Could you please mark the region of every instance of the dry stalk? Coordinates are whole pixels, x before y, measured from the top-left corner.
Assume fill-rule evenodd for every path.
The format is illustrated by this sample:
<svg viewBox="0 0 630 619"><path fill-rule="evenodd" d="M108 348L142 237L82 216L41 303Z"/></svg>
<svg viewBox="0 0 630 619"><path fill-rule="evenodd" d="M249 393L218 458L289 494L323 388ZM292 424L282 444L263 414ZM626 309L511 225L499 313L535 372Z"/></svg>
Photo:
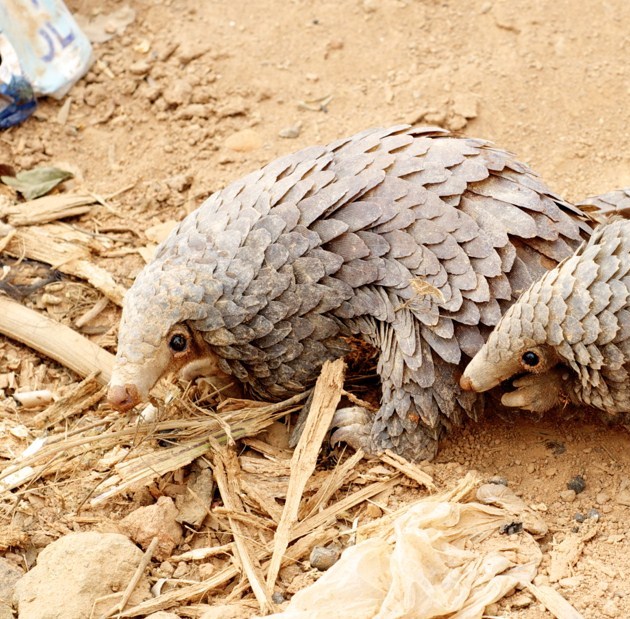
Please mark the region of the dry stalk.
<svg viewBox="0 0 630 619"><path fill-rule="evenodd" d="M242 522L228 513L228 518L239 558L246 576L260 607L262 613L267 614L275 610L275 606L264 586L264 577L255 549L249 547L251 536ZM218 445L213 445L212 459L214 476L226 509L235 513L242 513L246 516L240 495L240 487L239 483L240 469L237 458L233 450L229 448L223 448Z"/></svg>
<svg viewBox="0 0 630 619"><path fill-rule="evenodd" d="M274 549L267 576L266 586L268 593L272 591L281 566L282 558L291 539L292 531L295 526L301 500L306 483L315 469L321 444L330 426L333 416L341 397L345 371L345 363L342 358L332 362L325 362L314 389L312 401L308 416L291 462L292 472L289 482L284 510L274 538Z"/></svg>
<svg viewBox="0 0 630 619"><path fill-rule="evenodd" d="M109 299L121 307L125 291L124 287L115 282L110 273L95 264L87 247L88 237L82 245L64 240L53 234L59 227L50 229L46 226L39 228L17 229L11 240L5 249L7 253L18 258L27 258L47 264L64 273L87 281L95 288L100 291Z"/></svg>
<svg viewBox="0 0 630 619"><path fill-rule="evenodd" d="M113 365L113 355L68 327L7 297L0 296L0 333L24 344L53 359L84 377L99 371L99 382L105 384L109 382Z"/></svg>

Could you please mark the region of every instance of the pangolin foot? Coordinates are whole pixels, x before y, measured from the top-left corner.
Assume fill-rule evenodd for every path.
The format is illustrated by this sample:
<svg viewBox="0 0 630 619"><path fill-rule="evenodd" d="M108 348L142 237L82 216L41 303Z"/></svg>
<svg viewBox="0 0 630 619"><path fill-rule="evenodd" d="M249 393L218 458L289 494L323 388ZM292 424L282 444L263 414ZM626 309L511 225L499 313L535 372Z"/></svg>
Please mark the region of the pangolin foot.
<svg viewBox="0 0 630 619"><path fill-rule="evenodd" d="M331 426L334 430L331 436L330 441L333 446L341 442L348 444L355 450L362 449L366 454L373 455L379 452L376 446L371 433L374 417L374 413L365 408L358 406L353 406L338 409L334 414Z"/></svg>

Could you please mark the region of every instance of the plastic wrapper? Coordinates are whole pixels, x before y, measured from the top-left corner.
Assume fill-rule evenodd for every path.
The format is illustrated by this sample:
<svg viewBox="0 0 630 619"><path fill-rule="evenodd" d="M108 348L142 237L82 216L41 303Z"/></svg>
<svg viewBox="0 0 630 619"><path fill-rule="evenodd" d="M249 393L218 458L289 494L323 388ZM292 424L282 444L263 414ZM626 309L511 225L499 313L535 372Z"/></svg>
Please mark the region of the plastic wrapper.
<svg viewBox="0 0 630 619"><path fill-rule="evenodd" d="M44 95L61 98L69 91L73 84L87 72L92 60L92 51L91 44L61 0L2 0L0 4L0 30L11 44L17 55L23 73L37 95Z"/></svg>
<svg viewBox="0 0 630 619"><path fill-rule="evenodd" d="M509 510L476 502L461 503L429 498L415 504L377 534L345 550L339 561L314 584L298 592L289 603L285 611L271 616L277 619L387 619L402 618L427 619L447 616L451 619L481 619L486 606L500 599L518 587L530 586L543 555L533 535L524 530L517 536L504 535L500 532L517 517L522 522L532 521L537 534L544 527L521 500L508 490L502 489L502 502L507 492L514 498Z"/></svg>

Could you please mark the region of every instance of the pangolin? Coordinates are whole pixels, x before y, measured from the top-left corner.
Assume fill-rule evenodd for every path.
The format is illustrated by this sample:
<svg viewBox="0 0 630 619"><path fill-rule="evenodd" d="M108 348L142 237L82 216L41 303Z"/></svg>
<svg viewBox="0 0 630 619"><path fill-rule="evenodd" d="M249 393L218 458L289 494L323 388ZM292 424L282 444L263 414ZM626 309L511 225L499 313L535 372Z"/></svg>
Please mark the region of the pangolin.
<svg viewBox="0 0 630 619"><path fill-rule="evenodd" d="M571 256L532 285L505 314L484 345L467 367L461 379L461 387L479 392L485 391L512 377L515 390L504 394L502 400L503 405L543 412L557 404L570 402L594 407L611 416L630 410L630 220L617 219L598 227L588 241Z"/></svg>
<svg viewBox="0 0 630 619"><path fill-rule="evenodd" d="M127 410L146 398L150 389L165 372L201 365L206 373L233 375L255 397L279 401L312 385L324 361L345 355L352 338L360 337L377 349L383 401L376 415L340 416L336 436L373 452L387 447L412 460L434 457L440 431L480 411L483 398L461 390L458 381L464 363L480 349L487 335L520 292L573 251L590 231L577 208L559 199L525 166L508 153L478 139L454 137L440 128L402 126L369 130L324 146L311 147L281 158L210 196L199 208L184 219L158 249L155 259L140 273L125 297L115 366L107 399L118 410Z"/></svg>

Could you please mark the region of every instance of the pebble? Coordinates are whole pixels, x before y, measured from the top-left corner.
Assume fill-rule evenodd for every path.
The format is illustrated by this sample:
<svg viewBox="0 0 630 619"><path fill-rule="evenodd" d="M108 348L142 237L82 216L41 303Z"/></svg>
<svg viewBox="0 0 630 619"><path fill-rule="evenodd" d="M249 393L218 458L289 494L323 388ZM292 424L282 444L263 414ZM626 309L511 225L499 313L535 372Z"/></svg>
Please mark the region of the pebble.
<svg viewBox="0 0 630 619"><path fill-rule="evenodd" d="M233 134L225 140L225 146L229 149L238 152L249 152L257 149L262 146L262 138L257 132L251 129L244 129Z"/></svg>
<svg viewBox="0 0 630 619"><path fill-rule="evenodd" d="M508 486L508 482L507 478L500 476L494 476L490 478L489 478L487 482L487 483L499 485Z"/></svg>
<svg viewBox="0 0 630 619"><path fill-rule="evenodd" d="M276 604L282 604L285 600L285 598L281 591L277 591L272 594L272 601Z"/></svg>
<svg viewBox="0 0 630 619"><path fill-rule="evenodd" d="M312 567L321 571L326 571L336 563L340 555L339 551L333 548L328 548L319 546L315 546L312 550L310 555L309 562Z"/></svg>
<svg viewBox="0 0 630 619"><path fill-rule="evenodd" d="M617 493L615 500L618 504L624 505L626 506L630 506L630 490L624 489Z"/></svg>
<svg viewBox="0 0 630 619"><path fill-rule="evenodd" d="M589 509L586 515L587 518L592 518L596 520L599 520L600 516L600 512L596 509L594 508L590 508L592 509Z"/></svg>
<svg viewBox="0 0 630 619"><path fill-rule="evenodd" d="M131 74L141 76L147 74L150 70L152 65L145 60L141 60L131 64L128 69Z"/></svg>
<svg viewBox="0 0 630 619"><path fill-rule="evenodd" d="M133 511L120 521L121 528L138 544L146 549L155 536L159 541L154 553L155 559L164 560L171 556L174 549L183 540L183 531L181 525L176 521L178 511L171 497L161 496L154 505L139 508Z"/></svg>
<svg viewBox="0 0 630 619"><path fill-rule="evenodd" d="M293 125L280 130L278 134L280 138L289 139L294 139L300 136L302 125L301 121L297 123Z"/></svg>
<svg viewBox="0 0 630 619"><path fill-rule="evenodd" d="M575 501L576 497L576 492L572 489L568 489L560 492L560 497L563 502L569 503Z"/></svg>
<svg viewBox="0 0 630 619"><path fill-rule="evenodd" d="M582 523L586 520L586 516L584 514L577 512L574 516L574 520L578 522L578 523Z"/></svg>
<svg viewBox="0 0 630 619"><path fill-rule="evenodd" d="M167 88L163 92L162 97L169 106L176 107L182 105L187 104L191 98L193 89L189 82L179 79L181 80L176 80Z"/></svg>
<svg viewBox="0 0 630 619"><path fill-rule="evenodd" d="M529 594L525 593L521 593L515 595L510 598L510 604L512 608L525 608L531 605L533 599Z"/></svg>
<svg viewBox="0 0 630 619"><path fill-rule="evenodd" d="M606 504L610 499L610 496L606 493L605 492L601 492L596 495L596 502L598 505L602 505Z"/></svg>
<svg viewBox="0 0 630 619"><path fill-rule="evenodd" d="M582 475L575 475L567 484L567 489L574 490L577 495L584 491L586 487L586 483Z"/></svg>
<svg viewBox="0 0 630 619"><path fill-rule="evenodd" d="M528 474L533 474L535 471L535 465L531 463L527 465L527 470Z"/></svg>

